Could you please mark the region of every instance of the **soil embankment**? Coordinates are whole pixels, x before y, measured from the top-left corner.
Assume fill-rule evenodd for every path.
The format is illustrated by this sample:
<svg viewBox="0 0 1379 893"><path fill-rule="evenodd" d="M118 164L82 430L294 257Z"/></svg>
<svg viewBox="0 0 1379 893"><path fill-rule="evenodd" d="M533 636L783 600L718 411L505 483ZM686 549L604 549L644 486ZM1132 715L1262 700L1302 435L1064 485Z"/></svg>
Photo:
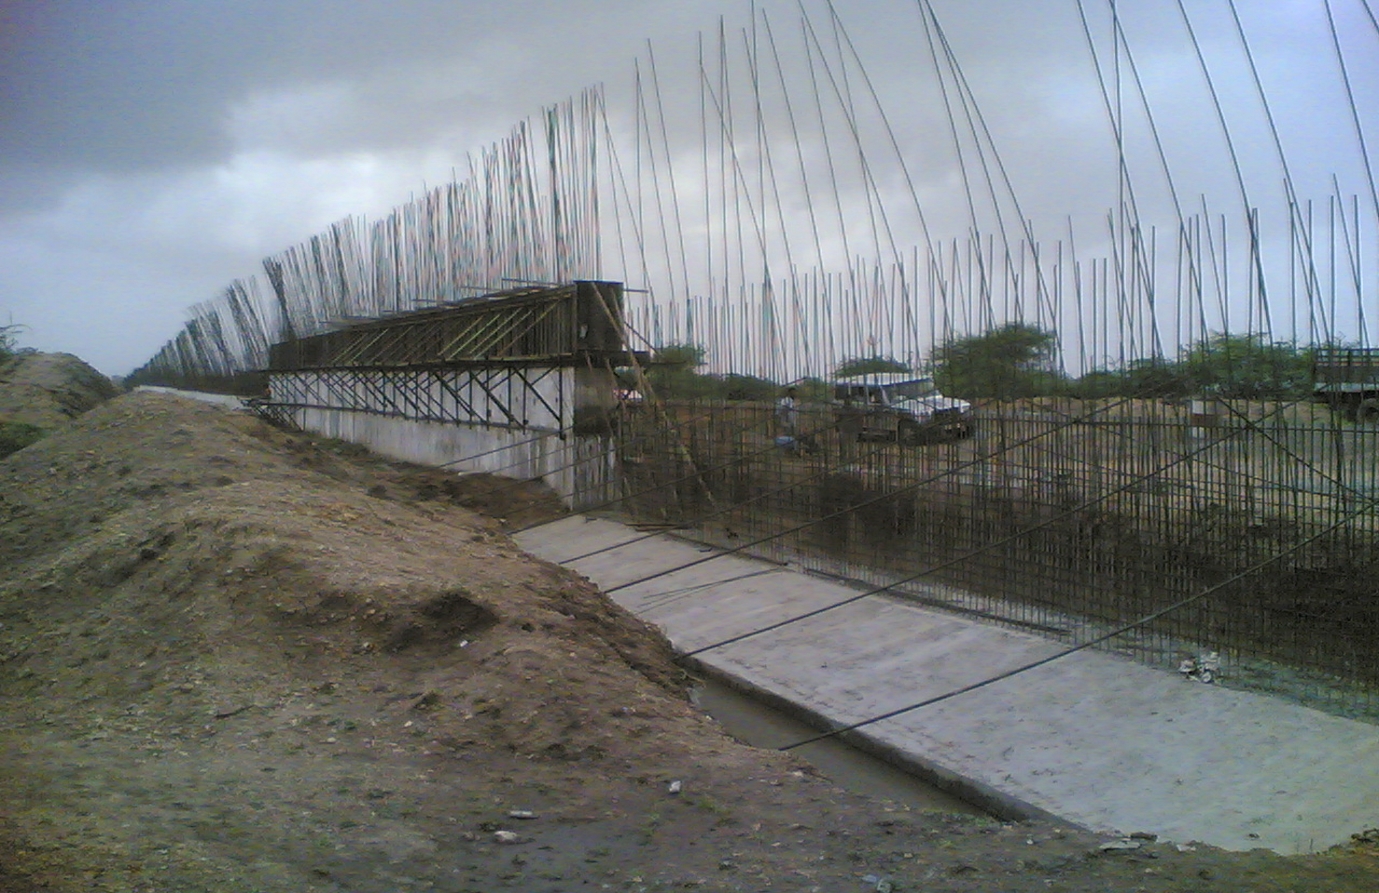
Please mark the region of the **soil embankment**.
<svg viewBox="0 0 1379 893"><path fill-rule="evenodd" d="M866 890L884 880L898 890L1374 890L1377 874L1368 849L1294 859L1143 842L1137 849L1099 850L1105 839L1053 825L1016 825L922 812L845 793L793 758L735 744L687 701L687 683L663 638L580 578L519 551L496 518L522 523L559 510L533 487L385 462L352 447L286 434L245 415L160 394L136 393L103 404L0 462L0 891L134 891L657 890Z"/></svg>
<svg viewBox="0 0 1379 893"><path fill-rule="evenodd" d="M24 352L0 358L0 458L33 442L76 417L118 394L119 390L112 381L77 357L63 353Z"/></svg>

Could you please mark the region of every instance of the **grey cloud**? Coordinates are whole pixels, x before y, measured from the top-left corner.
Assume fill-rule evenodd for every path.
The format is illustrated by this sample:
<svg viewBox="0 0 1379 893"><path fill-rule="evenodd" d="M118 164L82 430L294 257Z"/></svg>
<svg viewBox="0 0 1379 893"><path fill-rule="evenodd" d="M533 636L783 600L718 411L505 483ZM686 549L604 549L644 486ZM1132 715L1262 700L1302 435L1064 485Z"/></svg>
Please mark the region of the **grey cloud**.
<svg viewBox="0 0 1379 893"><path fill-rule="evenodd" d="M117 170L223 158L232 146L224 129L223 110L253 94L335 82L373 83L398 89L390 98L408 102L431 76L427 67L458 58L482 57L484 70L470 72L476 83L503 84L533 65L547 68L550 80L572 90L570 70L588 70L588 64L570 65L592 46L586 39L624 12L648 5L628 2L605 3L596 15L572 17L567 32L551 27L571 5L548 2L463 3L417 0L406 3L348 3L264 0L218 3L172 0L101 3L72 0L38 3L7 0L3 13L8 24L0 67L0 94L6 126L0 134L0 156L29 162L68 163ZM398 72L410 73L413 84L399 83ZM533 19L543 26L523 33Z"/></svg>
<svg viewBox="0 0 1379 893"><path fill-rule="evenodd" d="M213 297L231 278L255 273L260 256L310 236L338 215L380 213L464 164L465 153L502 136L517 121L593 82L607 81L611 123L631 133L631 62L653 38L680 177L695 172L699 162L698 31L703 33L712 81L720 11L736 66L740 64L748 6L738 0L512 0L508 2L287 0L0 0L0 242L22 230L26 239L0 245L11 268L0 274L0 313L18 310L39 324L49 304L87 308L64 316L63 326L34 325L34 335L68 327L90 343L105 329L135 318L162 334L180 322L182 307ZM1101 216L1116 184L1110 129L1088 70L1088 55L1074 0L933 0L1029 212L1056 216L1077 206ZM838 0L837 5L880 96L939 235L966 227L947 121L915 0ZM1347 158L1342 183L1358 184L1351 121L1338 112L1338 81L1313 0L1239 4L1285 128L1285 146L1300 158ZM1119 4L1184 189L1210 188L1219 183L1223 154L1174 2ZM1354 0L1335 1L1365 115L1379 106L1376 38ZM802 119L813 102L794 1L759 0L787 58L785 76ZM1259 179L1276 185L1253 97L1237 83L1229 99ZM1187 0L1216 66L1231 52L1219 0ZM902 212L907 186L893 164L876 175L910 241L918 237ZM1109 50L1108 3L1085 0L1100 50ZM98 347L112 372L141 361L149 351ZM821 2L807 2L819 39L832 54L834 38ZM750 128L750 89L739 80L733 87L739 126ZM822 184L822 146L807 136L800 151ZM864 124L869 150L878 159L890 152L875 121ZM849 84L860 111L872 114L856 76ZM1135 157L1150 194L1154 159ZM781 197L798 219L803 202L797 191ZM1228 67L1238 83L1239 59Z"/></svg>
<svg viewBox="0 0 1379 893"><path fill-rule="evenodd" d="M491 139L518 117L624 67L645 33L663 33L689 18L683 4L618 0L587 8L549 0L480 3L421 0L393 3L340 3L327 0L239 0L229 4L190 0L129 0L117 3L82 0L0 0L0 180L9 184L0 207L14 212L50 202L85 172L119 173L223 163L244 145L265 138L278 149L308 155L415 146L453 131L459 122ZM255 119L266 135L235 129L276 103L282 113L277 120ZM609 38L616 24L631 40ZM334 97L334 107L314 107L312 102Z"/></svg>

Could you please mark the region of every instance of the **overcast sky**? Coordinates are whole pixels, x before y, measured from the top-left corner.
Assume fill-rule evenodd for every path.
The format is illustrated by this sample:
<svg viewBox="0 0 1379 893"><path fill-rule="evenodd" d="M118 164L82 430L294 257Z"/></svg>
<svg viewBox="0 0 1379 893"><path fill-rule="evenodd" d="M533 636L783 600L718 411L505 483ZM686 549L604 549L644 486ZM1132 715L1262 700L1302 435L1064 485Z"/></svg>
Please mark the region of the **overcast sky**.
<svg viewBox="0 0 1379 893"><path fill-rule="evenodd" d="M665 78L692 67L698 33L716 36L721 15L731 35L752 20L747 4L736 0L513 0L497 3L462 0L0 0L0 323L21 323L23 345L76 353L109 374L121 374L142 363L183 325L189 305L212 299L234 279L258 274L261 260L351 214L375 218L466 166L466 155L504 136L514 123L594 83L605 83L610 109L628 105L633 62L652 40ZM1090 173L1114 181L1105 115L1090 70L1074 0L934 0L1030 208L1054 215L1089 201L1085 185ZM1238 3L1298 181L1319 195L1335 170L1345 191L1369 196L1354 127L1327 27L1327 0L1250 0ZM1160 112L1175 124L1167 138L1190 196L1221 181L1224 153L1195 57L1172 0L1122 0L1120 6ZM922 32L912 0L838 0L837 5L905 144L917 146L938 132L934 93L923 91ZM1229 23L1227 0L1188 2L1252 183L1276 189L1281 177ZM1379 145L1379 43L1364 0L1332 0L1371 152ZM758 0L784 32L799 32L795 3ZM933 162L924 181L941 185L953 167ZM1106 19L1107 0L1083 0L1098 22ZM672 92L669 101L697 109L698 96Z"/></svg>

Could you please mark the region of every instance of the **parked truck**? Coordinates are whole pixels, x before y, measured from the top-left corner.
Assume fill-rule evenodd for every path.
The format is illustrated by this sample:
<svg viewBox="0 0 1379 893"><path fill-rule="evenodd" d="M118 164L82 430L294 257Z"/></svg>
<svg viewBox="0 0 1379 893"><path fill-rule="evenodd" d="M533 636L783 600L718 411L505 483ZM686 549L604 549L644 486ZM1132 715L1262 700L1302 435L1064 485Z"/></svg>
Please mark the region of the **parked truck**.
<svg viewBox="0 0 1379 893"><path fill-rule="evenodd" d="M833 384L834 408L837 425L843 436L853 436L860 441L892 441L905 445L916 445L931 441L960 439L971 435L973 428L971 404L964 400L943 396L930 377L896 373L858 375L839 378Z"/></svg>
<svg viewBox="0 0 1379 893"><path fill-rule="evenodd" d="M1342 413L1360 424L1379 424L1379 348L1317 348L1314 353L1313 377L1315 398L1329 404L1334 411Z"/></svg>

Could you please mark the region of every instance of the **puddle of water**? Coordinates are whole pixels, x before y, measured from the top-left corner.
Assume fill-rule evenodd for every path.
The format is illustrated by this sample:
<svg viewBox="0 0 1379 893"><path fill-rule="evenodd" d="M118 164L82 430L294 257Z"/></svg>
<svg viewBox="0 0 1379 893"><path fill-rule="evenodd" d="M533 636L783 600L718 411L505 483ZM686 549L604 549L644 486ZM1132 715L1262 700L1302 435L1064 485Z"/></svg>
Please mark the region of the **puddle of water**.
<svg viewBox="0 0 1379 893"><path fill-rule="evenodd" d="M826 739L794 749L793 753L809 762L837 785L858 794L888 799L914 808L983 816L987 813L881 760L835 739ZM817 734L817 730L712 679L702 681L695 693L695 702L701 710L713 717L728 733L741 742L761 748L778 748Z"/></svg>

